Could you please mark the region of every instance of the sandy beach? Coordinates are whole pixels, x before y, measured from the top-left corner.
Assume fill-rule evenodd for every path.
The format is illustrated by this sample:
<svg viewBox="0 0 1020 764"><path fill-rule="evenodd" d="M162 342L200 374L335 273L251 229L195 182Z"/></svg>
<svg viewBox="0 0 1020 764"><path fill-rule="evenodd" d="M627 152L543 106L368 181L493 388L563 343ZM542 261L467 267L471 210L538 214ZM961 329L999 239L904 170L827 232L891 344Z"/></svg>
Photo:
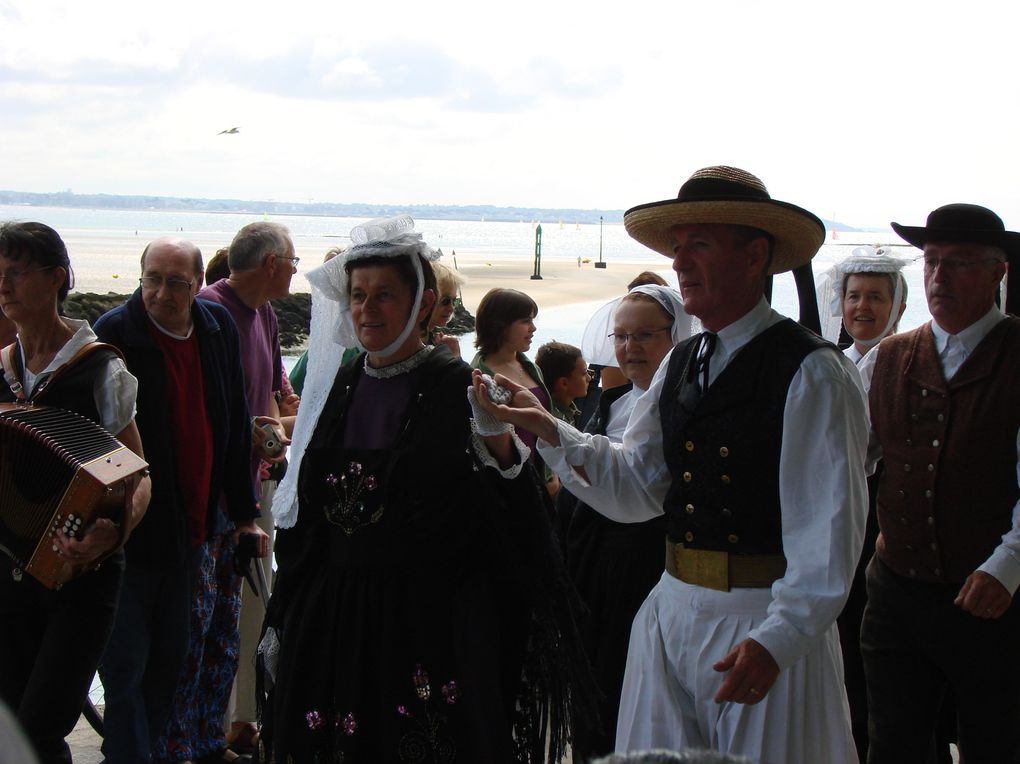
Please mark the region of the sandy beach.
<svg viewBox="0 0 1020 764"><path fill-rule="evenodd" d="M542 257L541 280L531 280L534 270L534 257L500 253L481 255L458 250L455 258L448 254L440 262L457 270L468 280L463 289L465 306L474 313L481 298L492 287L518 288L532 296L543 310L576 304L606 301L623 293L630 280L642 270L664 271L669 269L670 261L650 252L647 260L632 260L607 263L606 269L596 269L593 262L583 262L579 268L576 259ZM62 231L76 276L75 291L131 293L137 285L140 254L146 243L146 237L136 237L130 233L78 230ZM304 275L322 261L323 254L337 242L325 237L304 237L296 240L296 255L302 259L292 283L292 292L308 292L309 286ZM218 249L229 245L229 239L190 237L201 249L207 261Z"/></svg>

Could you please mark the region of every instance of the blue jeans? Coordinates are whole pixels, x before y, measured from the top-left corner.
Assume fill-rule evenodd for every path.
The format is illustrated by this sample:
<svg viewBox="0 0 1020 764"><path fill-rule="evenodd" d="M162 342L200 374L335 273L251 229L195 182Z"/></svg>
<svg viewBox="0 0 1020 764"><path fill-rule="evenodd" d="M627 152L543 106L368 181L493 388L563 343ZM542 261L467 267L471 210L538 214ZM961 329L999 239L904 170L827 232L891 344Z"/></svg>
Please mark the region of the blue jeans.
<svg viewBox="0 0 1020 764"><path fill-rule="evenodd" d="M187 562L182 561L178 566L161 569L151 569L129 564L126 569L114 627L99 667L99 673L105 689L105 737L102 750L109 764L148 764L151 760L150 751L169 717L177 684L188 649L192 579Z"/></svg>

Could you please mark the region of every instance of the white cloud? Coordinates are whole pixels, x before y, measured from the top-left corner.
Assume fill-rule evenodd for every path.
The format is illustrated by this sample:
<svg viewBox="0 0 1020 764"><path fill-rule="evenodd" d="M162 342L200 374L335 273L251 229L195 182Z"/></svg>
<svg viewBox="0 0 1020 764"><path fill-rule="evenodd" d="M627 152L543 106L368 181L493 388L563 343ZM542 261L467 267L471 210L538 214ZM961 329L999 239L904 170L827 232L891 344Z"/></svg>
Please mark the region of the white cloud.
<svg viewBox="0 0 1020 764"><path fill-rule="evenodd" d="M937 205L963 199L989 205L1020 228L1020 194L1013 181L1020 170L1014 135L1020 114L1012 41L1018 13L1002 2L859 3L849 6L801 2L634 3L522 3L484 7L475 2L346 4L313 2L231 4L192 0L152 6L117 0L86 3L7 0L0 5L6 43L0 50L0 177L5 188L347 201L621 208L672 195L692 170L711 163L737 164L761 175L774 195L851 223L882 225L890 219L919 221ZM239 135L218 136L218 130L240 125Z"/></svg>

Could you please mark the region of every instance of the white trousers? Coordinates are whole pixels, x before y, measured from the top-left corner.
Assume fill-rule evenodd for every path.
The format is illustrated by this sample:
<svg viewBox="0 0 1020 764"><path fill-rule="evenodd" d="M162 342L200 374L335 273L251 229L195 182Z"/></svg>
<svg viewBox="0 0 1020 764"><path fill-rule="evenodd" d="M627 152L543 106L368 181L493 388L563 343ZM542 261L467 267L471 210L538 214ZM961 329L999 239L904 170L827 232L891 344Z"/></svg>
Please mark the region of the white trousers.
<svg viewBox="0 0 1020 764"><path fill-rule="evenodd" d="M674 750L701 748L748 757L761 764L857 764L858 760L851 732L839 643L835 623L804 658L780 673L776 682L759 704L716 703L713 699L725 676L711 668L765 619L771 596L770 589L735 589L727 593L685 584L665 572L637 613L632 627L617 730L616 747L618 752L664 748Z"/></svg>

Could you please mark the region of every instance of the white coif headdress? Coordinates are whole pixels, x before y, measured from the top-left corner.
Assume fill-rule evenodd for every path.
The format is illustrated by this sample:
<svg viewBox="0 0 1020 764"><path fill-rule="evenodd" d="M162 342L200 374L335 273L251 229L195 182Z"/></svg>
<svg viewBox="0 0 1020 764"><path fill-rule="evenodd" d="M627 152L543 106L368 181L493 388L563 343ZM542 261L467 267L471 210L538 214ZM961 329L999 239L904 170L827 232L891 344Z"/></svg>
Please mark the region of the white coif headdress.
<svg viewBox="0 0 1020 764"><path fill-rule="evenodd" d="M416 319L420 308L424 286L420 257L431 262L442 256L441 250L434 249L424 242L420 233L414 233L414 220L406 214L391 218L372 220L353 228L350 235L354 245L343 253L307 275L308 281L321 290L325 297L338 303L340 319L336 327L336 342L345 347L357 347L358 341L350 309L350 277L346 266L353 261L371 257L390 257L409 256L417 277L417 287L411 312L404 330L389 346L376 353L383 357L393 354L416 328Z"/></svg>
<svg viewBox="0 0 1020 764"><path fill-rule="evenodd" d="M424 288L424 281L419 256L432 262L442 254L423 243L421 235L413 232L414 222L408 215L393 218L374 220L356 227L351 233L353 247L310 272L307 277L312 287L312 313L309 340L307 373L289 452L290 466L274 497L272 511L276 526L289 529L296 523L298 511L297 486L301 459L314 431L337 374L345 349L359 346L350 309L349 276L344 266L353 260L369 257L391 257L410 254L416 273L418 283L415 300L407 325L399 338L380 353L385 356L395 351L416 327L416 320Z"/></svg>
<svg viewBox="0 0 1020 764"><path fill-rule="evenodd" d="M608 337L614 331L616 310L624 298L620 297L610 301L597 310L587 324L582 337L581 348L583 356L588 363L613 367L617 366L614 344ZM699 323L684 311L681 295L678 290L669 286L651 285L639 285L630 290L630 293L642 293L656 300L673 319L671 335L674 346L701 330Z"/></svg>
<svg viewBox="0 0 1020 764"><path fill-rule="evenodd" d="M816 292L822 315L822 336L835 344L839 338L843 312L843 283L848 276L858 274L898 274L912 260L894 256L888 248L861 246L853 249L850 256L832 266L817 283ZM904 298L904 284L902 276L895 280L892 306L887 324L877 338L864 344L871 346L876 344L890 332L897 321Z"/></svg>

